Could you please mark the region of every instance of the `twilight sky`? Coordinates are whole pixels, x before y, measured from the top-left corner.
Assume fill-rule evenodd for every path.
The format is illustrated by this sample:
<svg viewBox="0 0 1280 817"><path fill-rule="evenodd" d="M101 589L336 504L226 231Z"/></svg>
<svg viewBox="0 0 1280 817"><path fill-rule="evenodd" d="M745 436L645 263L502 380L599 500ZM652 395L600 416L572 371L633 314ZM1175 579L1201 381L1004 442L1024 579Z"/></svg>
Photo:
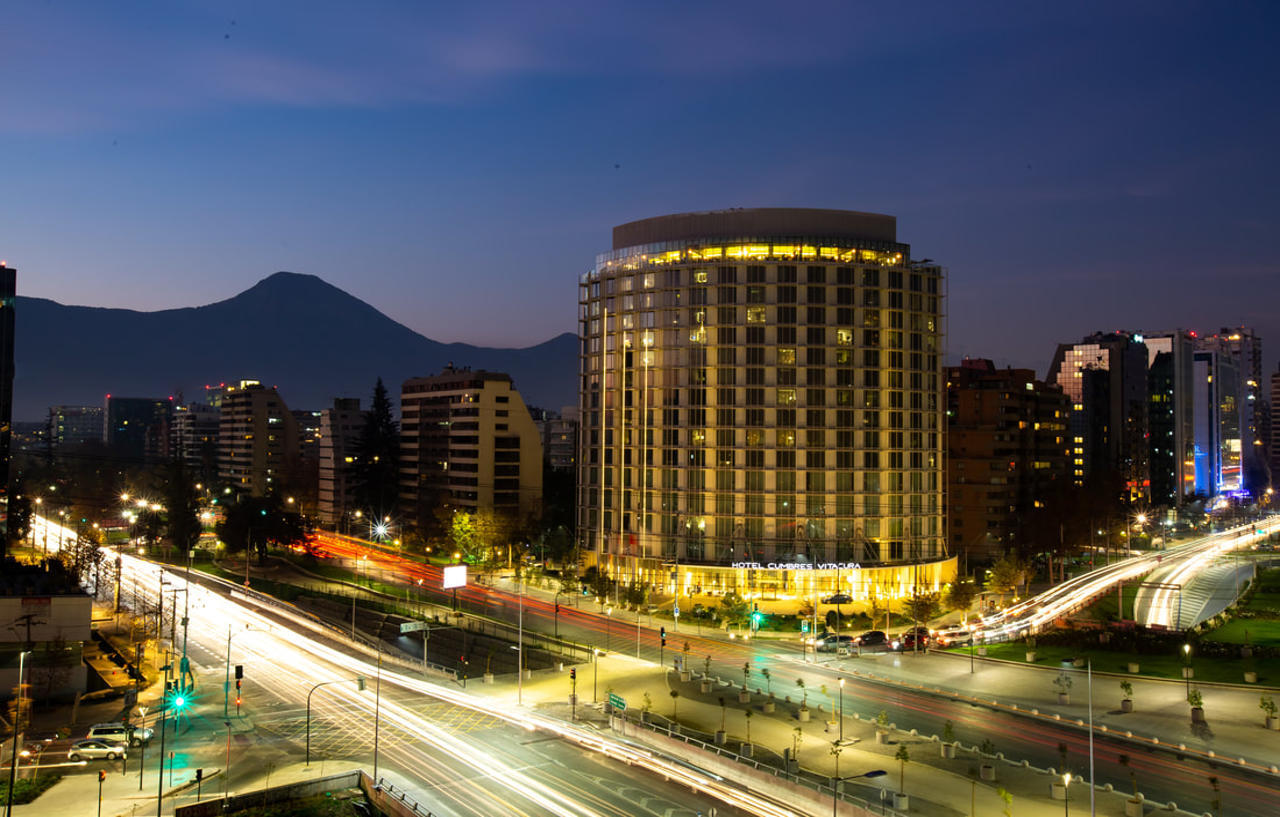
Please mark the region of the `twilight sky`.
<svg viewBox="0 0 1280 817"><path fill-rule="evenodd" d="M435 340L525 346L575 328L576 282L621 222L663 213L742 206L808 206L867 210L897 215L900 240L950 268L949 357L968 354L1045 371L1056 343L1100 329L1255 325L1263 335L1270 368L1280 347L1276 231L1280 209L1279 6L1271 3L1135 3L607 2L86 2L9 3L0 24L0 257L19 269L19 292L74 304L157 309L222 301L278 269L316 274Z"/></svg>

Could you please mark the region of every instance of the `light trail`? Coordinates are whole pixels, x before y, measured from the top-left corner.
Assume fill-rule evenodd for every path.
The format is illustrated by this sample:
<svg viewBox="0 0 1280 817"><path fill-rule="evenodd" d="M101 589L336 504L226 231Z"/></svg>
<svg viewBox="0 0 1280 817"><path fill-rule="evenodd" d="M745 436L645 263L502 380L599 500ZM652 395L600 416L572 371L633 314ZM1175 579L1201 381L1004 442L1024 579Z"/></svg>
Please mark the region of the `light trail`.
<svg viewBox="0 0 1280 817"><path fill-rule="evenodd" d="M198 605L203 615L193 616L190 633L217 643L226 638L225 628L252 633L234 642L241 653L252 652L263 664L280 668L273 680L301 692L317 681L360 675L372 680L379 672L370 648L357 647L367 655L359 658L328 646L306 633L337 640L341 635L280 601L268 605L272 617L286 619L288 627L246 605L259 602L235 590L228 599L194 582L188 590L193 609ZM548 732L593 753L644 770L759 817L799 817L798 813L735 785L626 742L520 708L511 702L475 696L456 688L427 681L399 671L395 662L384 657L381 673L382 682L499 719L533 732ZM485 777L552 814L568 817L594 817L599 813L575 801L491 753L455 737L418 714L382 696L382 719L426 745L483 773ZM140 579L139 588L149 599L158 588L161 571L168 587L187 588L182 572L166 569L128 554L121 554L122 575ZM328 688L331 701L335 699L371 711L374 705L372 684L362 693L341 683ZM478 789L467 797L478 797L483 790ZM449 782L455 786L461 781L451 777Z"/></svg>
<svg viewBox="0 0 1280 817"><path fill-rule="evenodd" d="M1136 556L1072 578L983 620L976 631L981 641L992 642L1014 639L1039 632L1057 619L1082 608L1122 583L1134 580L1165 562L1188 562L1191 566L1177 570L1177 576L1190 576L1223 551L1247 545L1280 529L1280 523L1269 520L1264 523L1244 525L1171 549ZM1147 624L1163 622L1167 627L1170 600L1166 594L1176 592L1172 587L1157 592Z"/></svg>

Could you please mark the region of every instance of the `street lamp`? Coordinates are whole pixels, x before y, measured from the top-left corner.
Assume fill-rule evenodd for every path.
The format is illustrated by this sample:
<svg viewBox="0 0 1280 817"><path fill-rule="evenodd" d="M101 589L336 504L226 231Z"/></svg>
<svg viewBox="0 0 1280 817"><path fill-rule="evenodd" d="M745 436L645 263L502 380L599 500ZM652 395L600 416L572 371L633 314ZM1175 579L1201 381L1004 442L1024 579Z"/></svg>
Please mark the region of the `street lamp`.
<svg viewBox="0 0 1280 817"><path fill-rule="evenodd" d="M845 678L841 677L838 682L839 690L839 704L840 714L839 735L839 739L842 743L844 739L844 722L843 699L843 690L845 686Z"/></svg>
<svg viewBox="0 0 1280 817"><path fill-rule="evenodd" d="M886 771L878 769L866 772L861 774L842 777L838 777L838 763L839 753L833 749L833 753L836 757L837 769L837 776L832 780L833 796L833 806L832 815L836 817L838 805L845 781L860 779L869 779L881 777L886 775Z"/></svg>
<svg viewBox="0 0 1280 817"><path fill-rule="evenodd" d="M311 695L319 688L330 684L341 683L348 681L355 681L357 687L357 691L364 691L366 684L364 676L357 676L356 678L350 679L340 679L329 681L319 683L312 687L308 694L307 700L306 719L306 744L305 765L309 767L310 761L310 734L311 712Z"/></svg>
<svg viewBox="0 0 1280 817"><path fill-rule="evenodd" d="M1191 644L1185 643L1181 646L1184 654L1184 664L1183 673L1186 684L1186 692L1188 699L1190 693L1191 667L1190 660Z"/></svg>
<svg viewBox="0 0 1280 817"><path fill-rule="evenodd" d="M25 658L33 653L29 651L22 651L19 655L19 666L18 683L17 706L13 722L13 742L8 792L5 815L11 817L12 811L14 789L16 784L16 778L18 743L18 728L21 718L23 677L25 666Z"/></svg>
<svg viewBox="0 0 1280 817"><path fill-rule="evenodd" d="M1063 797L1064 801L1064 815L1069 816L1069 785L1072 780L1072 775L1068 772L1062 775L1064 789L1064 793Z"/></svg>
<svg viewBox="0 0 1280 817"><path fill-rule="evenodd" d="M611 648L610 644L611 638L611 619L612 607L606 607L606 652L609 652Z"/></svg>
<svg viewBox="0 0 1280 817"><path fill-rule="evenodd" d="M598 670L599 657L602 653L597 648L593 648L593 703L598 702L597 692Z"/></svg>

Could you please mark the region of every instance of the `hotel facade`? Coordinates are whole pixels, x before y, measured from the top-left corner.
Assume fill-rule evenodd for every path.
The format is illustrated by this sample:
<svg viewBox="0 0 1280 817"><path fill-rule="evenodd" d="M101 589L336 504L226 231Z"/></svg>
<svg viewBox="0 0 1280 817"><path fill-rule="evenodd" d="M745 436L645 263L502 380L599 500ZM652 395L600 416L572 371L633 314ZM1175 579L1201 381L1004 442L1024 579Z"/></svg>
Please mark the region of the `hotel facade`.
<svg viewBox="0 0 1280 817"><path fill-rule="evenodd" d="M928 261L912 261L908 245L898 242L894 217L847 211L796 209L746 209L661 216L615 227L612 246L580 280L578 526L583 559L622 583L639 582L686 605L736 591L769 612L784 612L840 594L857 604L884 603L940 589L956 576L943 528L944 444L942 385L944 269Z"/></svg>

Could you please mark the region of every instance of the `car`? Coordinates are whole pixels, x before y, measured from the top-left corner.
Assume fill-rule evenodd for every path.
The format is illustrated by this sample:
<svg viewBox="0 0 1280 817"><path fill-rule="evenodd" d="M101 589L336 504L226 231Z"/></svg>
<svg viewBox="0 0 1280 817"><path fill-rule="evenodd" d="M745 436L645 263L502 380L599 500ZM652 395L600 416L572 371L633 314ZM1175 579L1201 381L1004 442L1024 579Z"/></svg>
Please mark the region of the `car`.
<svg viewBox="0 0 1280 817"><path fill-rule="evenodd" d="M122 743L134 747L149 744L154 734L152 729L145 727L130 727L120 722L94 724L87 733L86 738L100 739L114 743Z"/></svg>
<svg viewBox="0 0 1280 817"><path fill-rule="evenodd" d="M835 652L841 649L848 649L854 645L854 637L851 635L843 635L828 634L818 639L817 643L816 650L820 652Z"/></svg>
<svg viewBox="0 0 1280 817"><path fill-rule="evenodd" d="M855 639L855 644L860 647L867 648L883 647L887 645L888 639L886 635L883 631L873 630L862 634Z"/></svg>
<svg viewBox="0 0 1280 817"><path fill-rule="evenodd" d="M916 645L927 648L930 642L929 629L919 626L908 630L893 640L891 644L891 649L904 651L916 649Z"/></svg>
<svg viewBox="0 0 1280 817"><path fill-rule="evenodd" d="M957 626L938 631L937 633L933 634L933 639L940 647L959 646L966 646L972 643L972 632L968 627L962 626Z"/></svg>
<svg viewBox="0 0 1280 817"><path fill-rule="evenodd" d="M72 744L68 750L68 760L75 762L82 760L95 760L100 759L113 760L127 757L127 751L125 745L120 743L114 743L100 739L82 739Z"/></svg>
<svg viewBox="0 0 1280 817"><path fill-rule="evenodd" d="M849 604L853 601L852 597L846 594L838 593L821 600L825 604L830 604L834 605Z"/></svg>

